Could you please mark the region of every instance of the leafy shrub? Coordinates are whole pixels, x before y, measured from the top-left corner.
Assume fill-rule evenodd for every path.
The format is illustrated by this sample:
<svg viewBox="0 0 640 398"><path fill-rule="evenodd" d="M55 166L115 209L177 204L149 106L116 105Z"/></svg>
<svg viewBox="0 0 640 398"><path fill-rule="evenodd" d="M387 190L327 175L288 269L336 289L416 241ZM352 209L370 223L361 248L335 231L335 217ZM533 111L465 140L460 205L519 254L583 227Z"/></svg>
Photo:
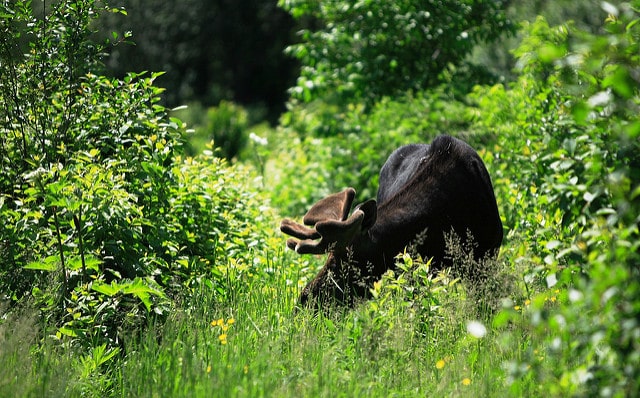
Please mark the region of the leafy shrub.
<svg viewBox="0 0 640 398"><path fill-rule="evenodd" d="M513 29L505 15L503 1L491 1L397 2L392 3L335 1L320 3L304 0L279 2L296 18L306 20L312 27L301 31L302 42L291 46L287 51L301 61L302 67L296 86L292 88L287 112L281 119L281 124L304 136L343 136L362 133L351 117L355 112L367 114L386 97L393 99L445 84L450 91L462 97L472 85L490 79L482 68L468 64L464 59L478 43L491 41Z"/></svg>
<svg viewBox="0 0 640 398"><path fill-rule="evenodd" d="M531 305L522 320L511 310L504 313L514 315L510 319L531 330L531 345L524 358L516 359L509 365L514 392L531 382L539 385L539 392L560 395L617 396L633 394L638 389L638 302L639 221L638 216L638 136L640 132L638 101L640 82L637 77L639 27L637 8L624 3L611 9L602 34L595 35L577 30L570 26L550 27L541 18L529 27L529 33L517 53L523 73L510 92L498 87L478 90L476 99L480 105L478 128L491 128L496 121L501 127L496 150L497 197L508 197L506 217L509 226L535 244L526 252L517 255L516 260L528 262L530 269L525 274L525 283L538 281L537 288L530 290ZM552 301L546 286L553 287Z"/></svg>
<svg viewBox="0 0 640 398"><path fill-rule="evenodd" d="M123 126L122 121L132 117L131 103L124 103L130 98L103 98L105 91L112 91L112 81L101 78L92 73L99 69L99 56L102 46L91 43L89 24L98 14L109 10L93 1L76 4L69 2L56 2L50 8L45 18L34 17L30 1L18 1L2 5L3 22L0 31L2 59L7 61L1 64L0 102L2 125L0 166L2 171L0 179L0 191L9 194L15 189L19 189L26 173L43 164L52 164L65 161L67 153L83 148L80 144L91 141L92 145L106 151L113 150L113 140L98 142L110 133L123 139L128 135L127 129L117 130L114 126ZM121 113L114 113L108 109L116 102L121 102ZM127 84L134 84L131 77L122 83L121 92L125 92ZM146 90L141 90L136 101L145 101ZM89 98L102 99L92 103Z"/></svg>
<svg viewBox="0 0 640 398"><path fill-rule="evenodd" d="M263 199L249 190L254 181L250 172L214 157L209 150L196 159L179 157L184 126L180 120L168 117L166 109L158 103L161 90L153 85L157 73L150 76L131 74L121 80L102 76L80 67L98 67L101 52L89 41L90 23L102 10L93 1L56 3L44 19L34 18L29 3L4 4L2 12L10 17L2 27L5 56L13 62L2 63L2 119L0 213L4 222L0 227L0 282L4 295L15 303L32 295L54 337L85 348L105 346L109 350L121 344L123 336L143 330L150 316L164 317L172 306L195 289L212 288L220 300L228 299L256 270L252 249L266 243L271 219ZM237 109L230 107L222 119L229 121ZM20 55L22 40L26 40L30 53ZM43 83L47 96L42 95Z"/></svg>
<svg viewBox="0 0 640 398"><path fill-rule="evenodd" d="M186 156L196 156L206 150L208 144L213 141L215 153L229 161L255 161L255 147L250 147L257 142L249 140L256 131L264 136L263 131L267 131L271 128L268 123L263 120L264 113L261 108L245 108L235 103L227 101L221 101L218 106L206 108L200 103L195 102L185 106L173 109L170 114L178 118L190 127L183 138L185 142L184 148Z"/></svg>
<svg viewBox="0 0 640 398"><path fill-rule="evenodd" d="M430 262L405 252L398 256L396 263L396 270L387 272L379 282L375 283L372 290L373 300L367 306L379 324L394 318L387 311L407 311L412 315L408 317L415 319L415 332L428 338L437 333L444 333L443 328L450 325L443 319L447 314L446 304L453 302L454 297L461 298L457 293L460 279L453 276L449 270L440 271L436 276L430 270Z"/></svg>
<svg viewBox="0 0 640 398"><path fill-rule="evenodd" d="M240 107L229 102L223 101L217 107L209 108L206 114L206 122L203 127L216 147L220 148L221 153L226 159L230 160L237 156L247 144L248 135L246 131L248 127L248 115L246 111Z"/></svg>
<svg viewBox="0 0 640 398"><path fill-rule="evenodd" d="M462 66L463 60L477 43L493 40L512 29L500 2L468 2L452 1L435 4L414 2L395 3L330 1L321 4L310 1L284 1L279 3L296 18L313 20L318 29L311 28L301 31L302 43L291 46L288 51L301 60L303 67L297 85L293 89L288 111L281 119L281 129L272 141L286 143L273 151L283 155L285 165L273 159L267 179L272 178L274 189L273 204L287 212L303 213L308 205L328 193L353 185L358 191L360 201L376 196L378 172L391 152L403 144L429 141L438 134L469 135L464 127L468 124L464 104L455 100L473 84L470 76L479 74L477 68ZM422 91L442 83L447 82L434 90Z"/></svg>

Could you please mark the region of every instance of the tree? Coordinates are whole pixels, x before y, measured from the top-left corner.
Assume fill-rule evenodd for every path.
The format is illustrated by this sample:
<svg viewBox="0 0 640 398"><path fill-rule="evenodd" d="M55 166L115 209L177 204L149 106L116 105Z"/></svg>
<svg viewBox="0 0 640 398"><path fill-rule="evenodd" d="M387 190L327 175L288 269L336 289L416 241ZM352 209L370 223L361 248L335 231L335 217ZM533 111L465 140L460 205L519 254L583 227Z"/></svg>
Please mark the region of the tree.
<svg viewBox="0 0 640 398"><path fill-rule="evenodd" d="M283 51L292 38L293 20L288 14L277 7L275 1L247 0L219 0L215 1L193 0L160 2L140 0L122 0L115 2L127 9L127 17L105 16L100 22L103 33L131 31L135 46L119 46L112 50L106 64L111 73L119 77L130 71L166 71L157 83L167 89L163 96L165 104L172 107L196 100L207 106L216 105L222 100L234 101L246 107L262 109L271 122L275 122L283 107L287 95L286 91L293 83L298 70L295 60L284 56Z"/></svg>
<svg viewBox="0 0 640 398"><path fill-rule="evenodd" d="M494 40L512 27L504 12L506 1L464 0L445 0L361 1L332 0L320 2L316 0L281 0L279 4L298 19L309 18L317 20L322 27L318 29L306 29L301 31L302 43L289 47L288 52L300 60L302 67L301 74L292 92L294 98L307 102L321 97L336 96L342 101L352 103L361 100L371 105L383 96L432 87L441 81L441 72L451 65L459 65L478 43Z"/></svg>

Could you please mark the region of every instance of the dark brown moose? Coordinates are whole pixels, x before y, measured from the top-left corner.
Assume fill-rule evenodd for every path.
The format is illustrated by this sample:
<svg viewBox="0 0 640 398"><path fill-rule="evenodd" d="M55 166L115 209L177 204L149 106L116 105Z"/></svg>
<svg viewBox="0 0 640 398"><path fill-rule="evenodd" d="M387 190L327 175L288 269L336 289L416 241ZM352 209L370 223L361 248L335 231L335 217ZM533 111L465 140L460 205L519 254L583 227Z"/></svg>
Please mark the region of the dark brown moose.
<svg viewBox="0 0 640 398"><path fill-rule="evenodd" d="M300 254L329 254L326 263L319 273L301 292L300 305L319 305L334 301L351 305L357 297L366 297L372 284L395 265L395 257L409 245L425 259L433 258L432 269L438 269L449 265L444 235L454 232L459 238L472 239L473 256L476 260L497 256L503 237L503 230L490 177L483 162L474 149L459 139L444 135L436 137L431 144L415 144L404 146L393 152L381 169L377 200L369 200L356 206L349 216L355 193L353 187L329 196L312 206L303 219L304 226L288 219L282 221L280 230L291 237L286 245Z"/></svg>

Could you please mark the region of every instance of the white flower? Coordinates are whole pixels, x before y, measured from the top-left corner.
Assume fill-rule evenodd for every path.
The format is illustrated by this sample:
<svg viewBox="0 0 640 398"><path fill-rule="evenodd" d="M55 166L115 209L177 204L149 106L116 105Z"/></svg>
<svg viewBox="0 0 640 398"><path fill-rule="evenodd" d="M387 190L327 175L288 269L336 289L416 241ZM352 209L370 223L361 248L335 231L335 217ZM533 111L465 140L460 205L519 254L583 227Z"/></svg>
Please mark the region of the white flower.
<svg viewBox="0 0 640 398"><path fill-rule="evenodd" d="M588 102L591 107L603 106L609 104L611 101L613 97L610 91L606 90L608 91L602 91L595 94L588 99Z"/></svg>
<svg viewBox="0 0 640 398"><path fill-rule="evenodd" d="M582 300L583 296L582 292L581 292L578 290L574 289L570 289L569 292L569 300L572 302L574 302Z"/></svg>
<svg viewBox="0 0 640 398"><path fill-rule="evenodd" d="M607 14L612 15L616 17L619 15L619 11L617 7L610 3L605 1L601 2L601 7Z"/></svg>
<svg viewBox="0 0 640 398"><path fill-rule="evenodd" d="M557 278L555 274L556 273L547 275L546 280L547 286L550 288L556 285L557 283Z"/></svg>
<svg viewBox="0 0 640 398"><path fill-rule="evenodd" d="M250 140L251 140L257 144L260 145L265 146L268 144L268 140L265 138L259 136L253 132L251 132L249 136Z"/></svg>
<svg viewBox="0 0 640 398"><path fill-rule="evenodd" d="M487 334L487 330L486 328L481 322L477 321L470 321L468 322L467 323L467 332L474 337L478 338L482 338Z"/></svg>

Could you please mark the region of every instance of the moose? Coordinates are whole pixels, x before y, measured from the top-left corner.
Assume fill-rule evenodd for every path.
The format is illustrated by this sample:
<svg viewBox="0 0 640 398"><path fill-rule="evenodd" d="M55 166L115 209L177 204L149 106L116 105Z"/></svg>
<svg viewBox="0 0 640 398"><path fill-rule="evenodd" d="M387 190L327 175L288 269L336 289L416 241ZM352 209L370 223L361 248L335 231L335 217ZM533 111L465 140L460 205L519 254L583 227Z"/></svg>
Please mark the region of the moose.
<svg viewBox="0 0 640 398"><path fill-rule="evenodd" d="M446 135L436 136L431 144L412 144L400 147L391 154L380 171L377 198L368 200L358 205L350 212L356 192L352 187L331 195L313 205L303 218L303 225L286 218L279 225L282 232L293 237L287 240L287 247L301 254L329 254L325 264L318 274L302 291L299 300L300 306L323 305L332 302L353 305L355 299L367 297L373 283L388 270L394 268L397 255L409 246L425 259L432 258L432 271L451 265L451 259L447 254L446 236L453 233L462 239L471 240L472 256L476 261L497 256L503 237L503 230L490 177L482 159L472 147L459 139Z"/></svg>

